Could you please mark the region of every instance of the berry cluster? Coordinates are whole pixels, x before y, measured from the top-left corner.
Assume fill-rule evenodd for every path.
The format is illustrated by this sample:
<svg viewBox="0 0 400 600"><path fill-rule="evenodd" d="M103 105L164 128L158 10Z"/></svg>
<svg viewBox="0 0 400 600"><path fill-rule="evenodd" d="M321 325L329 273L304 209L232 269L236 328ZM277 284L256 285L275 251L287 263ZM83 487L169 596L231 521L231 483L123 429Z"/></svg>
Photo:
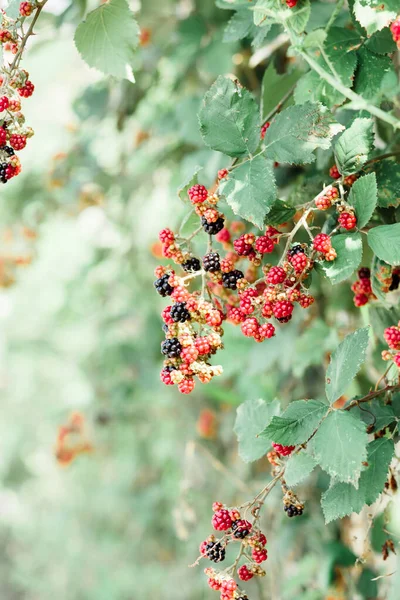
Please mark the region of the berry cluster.
<svg viewBox="0 0 400 600"><path fill-rule="evenodd" d="M229 176L229 171L225 169L219 171L216 191L209 192L205 186L197 184L188 189L188 198L200 220L200 226L186 239L167 228L162 230L159 235L162 255L181 267L184 272L180 275L170 267L157 267L155 288L162 297L170 296L173 302L162 313L166 338L162 345L162 353L167 357L160 377L166 385L177 384L181 392L190 394L195 384L194 378L206 383L222 372L221 367L210 366L209 359L222 345L222 324L224 320L240 327L244 336L252 338L258 343L274 337L277 325L290 322L296 304L305 309L311 306L314 301L307 288L306 282L317 260L334 261L337 255L330 236L319 232L314 238L307 227L311 239L309 243L293 242L294 235L268 225L261 235L246 231L244 223L236 221L228 223L219 208L218 182ZM202 231L208 234L207 252L200 258L192 253L192 239ZM265 258L274 256L281 241L288 236L281 259L275 265L266 263ZM201 290L190 291L187 287L197 278L202 278ZM335 198L336 187L332 186L323 192L325 198ZM306 226L306 216L313 210L311 200L307 213L301 216ZM222 252L213 247L215 241L222 246Z"/></svg>
<svg viewBox="0 0 400 600"><path fill-rule="evenodd" d="M213 507L214 513L212 519L212 525L215 531L223 532L223 536L218 539L213 535L210 536L200 544L200 558L205 558L219 564L225 560L227 545L237 543L241 545L240 557L246 562L238 567L238 561L233 567L219 571L206 567L205 572L208 577L209 586L221 594L221 600L244 600L248 597L240 589L232 575L235 568L237 569L237 575L240 581L247 581L256 576L264 576L265 572L259 565L268 559L266 547L267 539L258 526L258 516L252 511L252 523L243 518L237 508L229 509L219 502L214 502Z"/></svg>
<svg viewBox="0 0 400 600"><path fill-rule="evenodd" d="M344 199L340 197L337 189L334 184L324 189L315 199L315 206L320 210L324 211L334 206L338 215L338 225L343 228L350 231L356 227L357 223L357 219L353 209ZM344 177L342 177L336 165L333 165L330 169L329 173L332 178L337 180L342 178L342 179L342 184L350 188L357 178L355 174Z"/></svg>
<svg viewBox="0 0 400 600"><path fill-rule="evenodd" d="M360 307L363 306L372 300L376 300L376 296L374 294L372 290L371 281L371 276L370 269L366 267L363 267L358 270L358 277L357 281L352 284L351 288L354 293L354 297L353 300L356 307Z"/></svg>
<svg viewBox="0 0 400 600"><path fill-rule="evenodd" d="M25 118L21 110L21 98L28 98L33 94L34 86L30 79L27 71L19 67L21 55L26 39L29 33L24 36L22 26L25 19L41 8L36 1L30 2L21 2L19 10L20 16L13 20L3 13L0 34L0 42L5 57L4 64L0 71L0 181L4 183L21 172L21 164L15 152L24 149L28 139L34 135L33 129L25 125ZM15 55L14 59L9 61L8 54Z"/></svg>
<svg viewBox="0 0 400 600"><path fill-rule="evenodd" d="M397 45L400 50L400 16L398 16L395 21L391 24L390 29L393 39Z"/></svg>
<svg viewBox="0 0 400 600"><path fill-rule="evenodd" d="M284 483L282 486L284 492L283 501L283 506L287 516L291 518L295 516L300 516L303 514L304 506L298 499L292 490L287 490L287 489Z"/></svg>
<svg viewBox="0 0 400 600"><path fill-rule="evenodd" d="M385 329L384 333L384 337L387 344L390 350L386 350L382 352L382 358L387 361L392 360L396 366L400 369L400 321L397 326L392 326Z"/></svg>

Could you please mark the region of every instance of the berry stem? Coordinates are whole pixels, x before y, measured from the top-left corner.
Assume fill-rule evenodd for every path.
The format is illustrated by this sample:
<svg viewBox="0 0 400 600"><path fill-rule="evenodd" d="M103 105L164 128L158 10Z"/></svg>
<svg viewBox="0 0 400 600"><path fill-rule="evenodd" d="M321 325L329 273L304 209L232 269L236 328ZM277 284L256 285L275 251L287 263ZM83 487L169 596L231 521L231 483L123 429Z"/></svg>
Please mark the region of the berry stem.
<svg viewBox="0 0 400 600"><path fill-rule="evenodd" d="M395 392L400 390L400 382L393 385L388 385L383 388L371 392L365 396L359 399L354 399L344 410L348 411L362 403L367 402L387 392Z"/></svg>
<svg viewBox="0 0 400 600"><path fill-rule="evenodd" d="M20 47L14 58L14 59L10 67L10 73L17 68L19 64L26 44L30 36L34 34L33 30L36 23L38 19L40 14L48 0L42 0L42 2L37 5L35 14L32 20L28 29L24 35L22 39Z"/></svg>

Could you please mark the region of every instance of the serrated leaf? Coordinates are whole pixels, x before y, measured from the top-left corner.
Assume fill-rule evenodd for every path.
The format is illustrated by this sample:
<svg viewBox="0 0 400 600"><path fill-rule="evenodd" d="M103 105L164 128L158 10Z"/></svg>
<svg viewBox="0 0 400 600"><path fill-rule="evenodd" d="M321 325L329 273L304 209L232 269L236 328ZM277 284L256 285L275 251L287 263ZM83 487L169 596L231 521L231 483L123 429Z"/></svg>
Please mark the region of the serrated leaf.
<svg viewBox="0 0 400 600"><path fill-rule="evenodd" d="M358 66L354 84L354 88L357 93L366 99L371 100L382 96L381 90L384 79L389 73L394 73L394 69L392 61L388 56L380 56L362 47L358 52Z"/></svg>
<svg viewBox="0 0 400 600"><path fill-rule="evenodd" d="M400 223L395 223L397 224L379 226L372 229L368 232L368 244L377 256L382 260L392 265L400 265Z"/></svg>
<svg viewBox="0 0 400 600"><path fill-rule="evenodd" d="M396 45L393 39L393 37L389 28L385 28L371 36L365 43L365 47L372 52L379 54L390 54L396 50Z"/></svg>
<svg viewBox="0 0 400 600"><path fill-rule="evenodd" d="M254 153L260 142L260 119L257 105L252 95L237 83L228 78L220 76L205 95L199 115L200 130L206 145L213 149L233 157L239 157Z"/></svg>
<svg viewBox="0 0 400 600"><path fill-rule="evenodd" d="M272 206L265 219L264 222L265 225L277 225L285 223L291 219L296 213L296 209L284 202L280 200L276 200Z"/></svg>
<svg viewBox="0 0 400 600"><path fill-rule="evenodd" d="M400 164L394 160L390 159L379 161L379 162L375 169L378 188L378 202L379 206L386 208L391 206L396 207L400 206Z"/></svg>
<svg viewBox="0 0 400 600"><path fill-rule="evenodd" d="M319 401L313 400L301 400L290 403L282 416L274 416L268 426L262 431L261 435L270 439L274 442L286 445L295 445L305 442L309 437L314 432L322 418L327 412L327 405Z"/></svg>
<svg viewBox="0 0 400 600"><path fill-rule="evenodd" d="M187 193L189 188L198 183L198 173L204 168L200 166L196 166L192 175L185 180L179 187L177 192L179 197L182 201L186 202L188 201L188 197Z"/></svg>
<svg viewBox="0 0 400 600"><path fill-rule="evenodd" d="M354 512L359 513L362 509L364 505L364 501L359 489L356 489L351 483L335 483L321 496L321 504L326 524L334 520L351 514Z"/></svg>
<svg viewBox="0 0 400 600"><path fill-rule="evenodd" d="M268 423L273 416L279 414L280 408L280 404L278 400L274 400L268 403L260 399L258 400L250 400L240 405L237 409L237 414L234 429L235 434L237 435L239 447L239 456L246 462L251 462L259 459L268 451L272 441L261 437L257 437L263 425Z"/></svg>
<svg viewBox="0 0 400 600"><path fill-rule="evenodd" d="M368 467L362 473L360 478L359 487L364 493L364 500L367 505L373 504L377 499L383 490L387 477L388 470L394 453L394 441L387 438L379 438L369 443L367 448L368 452L367 459Z"/></svg>
<svg viewBox="0 0 400 600"><path fill-rule="evenodd" d="M390 25L390 24L396 17L399 7L394 5L397 0L355 0L353 10L357 20L365 29L369 35L370 35Z"/></svg>
<svg viewBox="0 0 400 600"><path fill-rule="evenodd" d="M235 214L252 223L261 229L263 228L266 215L270 210L276 198L276 189L273 168L270 162L261 156L258 156L245 162L234 169L230 172L228 177L222 180L219 187L220 194L225 197L227 202Z"/></svg>
<svg viewBox="0 0 400 600"><path fill-rule="evenodd" d="M86 18L77 28L74 39L76 46L82 57L89 66L97 69L105 74L134 81L131 67L134 57L134 52L139 40L139 28L126 0L110 0L88 14Z"/></svg>
<svg viewBox="0 0 400 600"><path fill-rule="evenodd" d="M267 157L278 162L293 164L303 164L313 162L315 158L313 151L317 148L326 149L330 147L332 137L342 129L341 125L333 122L331 116L321 104L308 102L304 104L290 107L284 110L275 117L267 131L264 139Z"/></svg>
<svg viewBox="0 0 400 600"><path fill-rule="evenodd" d="M377 202L377 186L375 172L361 177L355 182L351 188L347 201L355 210L357 221L357 227L361 229L369 222L374 212Z"/></svg>
<svg viewBox="0 0 400 600"><path fill-rule="evenodd" d="M239 10L234 14L228 22L224 30L223 41L226 42L238 41L250 35L256 29L253 20L253 15L246 7L245 9Z"/></svg>
<svg viewBox="0 0 400 600"><path fill-rule="evenodd" d="M351 125L338 139L334 145L334 150L336 161L339 171L343 175L347 175L358 172L366 162L373 147L374 142L373 125L372 119L362 118L356 118Z"/></svg>
<svg viewBox="0 0 400 600"><path fill-rule="evenodd" d="M313 457L305 451L302 451L290 456L287 462L285 470L285 478L286 484L290 487L297 485L310 475L317 463Z"/></svg>
<svg viewBox="0 0 400 600"><path fill-rule="evenodd" d="M261 111L262 119L265 119L270 112L281 102L284 97L292 88L301 76L301 72L297 70L291 72L283 75L277 74L273 63L271 62L265 72L262 81L261 104Z"/></svg>
<svg viewBox="0 0 400 600"><path fill-rule="evenodd" d="M312 452L319 465L332 477L339 482L356 483L362 470L362 464L365 460L367 455L366 447L368 439L364 424L346 411L334 410L322 423L310 444Z"/></svg>
<svg viewBox="0 0 400 600"><path fill-rule="evenodd" d="M325 389L327 398L331 404L337 400L345 391L358 372L366 357L366 352L369 340L369 327L365 327L355 331L354 333L348 335L332 354L326 375L326 384Z"/></svg>
<svg viewBox="0 0 400 600"><path fill-rule="evenodd" d="M362 471L357 488L350 483L334 483L322 496L321 503L326 523L339 518L355 513L359 513L365 504L370 505L374 503L382 492L387 478L388 469L394 453L394 445L393 441L386 438L378 438L367 445L367 460L368 466Z"/></svg>
<svg viewBox="0 0 400 600"><path fill-rule="evenodd" d="M332 245L338 255L334 261L323 261L318 263L318 267L330 281L333 285L348 279L361 263L362 255L362 239L359 233L346 233L332 236Z"/></svg>
<svg viewBox="0 0 400 600"><path fill-rule="evenodd" d="M392 279L392 266L381 260L376 256L374 256L372 261L371 268L371 282L372 290L379 300L385 302L386 298L385 297L389 290Z"/></svg>

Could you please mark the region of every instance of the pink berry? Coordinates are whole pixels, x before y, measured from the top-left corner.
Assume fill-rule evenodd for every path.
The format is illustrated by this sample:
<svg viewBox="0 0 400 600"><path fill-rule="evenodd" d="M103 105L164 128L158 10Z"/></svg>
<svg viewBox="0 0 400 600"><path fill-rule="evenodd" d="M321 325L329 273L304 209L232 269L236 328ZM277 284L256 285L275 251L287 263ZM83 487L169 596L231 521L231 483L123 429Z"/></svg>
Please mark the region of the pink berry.
<svg viewBox="0 0 400 600"><path fill-rule="evenodd" d="M207 200L208 194L207 188L205 186L198 184L197 184L188 189L188 194L190 201L194 204L198 204L202 203Z"/></svg>
<svg viewBox="0 0 400 600"><path fill-rule="evenodd" d="M356 225L357 224L357 220L356 216L352 213L346 212L344 212L339 215L338 220L339 223L344 229L349 230L353 229Z"/></svg>
<svg viewBox="0 0 400 600"><path fill-rule="evenodd" d="M286 274L285 270L281 267L277 266L272 266L267 275L267 283L269 283L275 285L279 284L284 282L286 278Z"/></svg>
<svg viewBox="0 0 400 600"><path fill-rule="evenodd" d="M262 254L270 253L274 251L275 242L268 236L262 236L258 237L255 243L255 247L258 252Z"/></svg>
<svg viewBox="0 0 400 600"><path fill-rule="evenodd" d="M272 446L277 453L283 456L287 456L291 454L295 447L296 446L285 446L280 444L272 443Z"/></svg>
<svg viewBox="0 0 400 600"><path fill-rule="evenodd" d="M224 509L220 509L213 514L212 521L212 525L215 530L220 531L225 531L231 528L232 524L232 520L228 510Z"/></svg>
<svg viewBox="0 0 400 600"><path fill-rule="evenodd" d="M390 348L396 350L400 350L400 328L393 326L386 329L385 329L384 333L384 337L389 347Z"/></svg>

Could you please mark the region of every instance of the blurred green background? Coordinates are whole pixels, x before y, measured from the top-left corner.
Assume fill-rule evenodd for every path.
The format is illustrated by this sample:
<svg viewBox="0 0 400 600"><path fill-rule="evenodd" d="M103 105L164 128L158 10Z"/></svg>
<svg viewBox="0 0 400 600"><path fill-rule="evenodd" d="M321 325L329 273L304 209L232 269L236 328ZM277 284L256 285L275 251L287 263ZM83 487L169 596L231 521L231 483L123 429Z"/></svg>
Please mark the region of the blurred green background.
<svg viewBox="0 0 400 600"><path fill-rule="evenodd" d="M74 29L86 10L98 3L52 1L42 19L35 42L30 46L24 64L37 88L33 97L24 103L25 114L36 134L22 154L23 174L2 188L0 246L0 381L3 413L0 425L0 599L8 600L136 600L140 599L197 600L214 597L201 570L205 567L187 568L197 559L199 543L210 534L211 502L242 503L256 493L269 475L268 464L244 465L237 456L233 427L236 406L246 399L319 397L323 382L322 350L327 353L338 344L338 331L356 327L364 318L353 310L350 288L314 290L323 299L307 324L301 314L266 345L256 345L227 324L222 377L185 398L159 382L162 301L152 289L153 271L158 262L152 247L162 226L176 226L188 210L178 199L177 188L198 165L203 166L200 182L211 185L219 168L225 166L222 155L205 149L198 131L197 112L203 94L219 74L235 73L246 87L256 90L267 63L249 66L253 50L248 41L223 43L221 34L231 12L218 9L212 0L132 3L141 27L148 29L150 40L136 52L136 84L106 80L85 66L73 44ZM250 600L295 600L378 597L374 575L397 570L394 561L383 570L378 554L386 536L380 523L373 530L374 552L358 583L348 575L369 528L366 514L349 524L345 534L336 523L326 528L314 492L305 485L300 494L308 500L307 514L297 524L282 517L279 493L273 494L264 518L269 554L266 579L245 585ZM73 411L83 413L92 450L63 468L54 457L58 427L66 423ZM397 573L391 577L392 588L381 598L397 599L400 580ZM326 483L320 474L315 476L313 491ZM399 532L398 511L389 527ZM352 593L343 596L343 581ZM266 42L277 34L273 27ZM278 53L277 65L285 61Z"/></svg>

